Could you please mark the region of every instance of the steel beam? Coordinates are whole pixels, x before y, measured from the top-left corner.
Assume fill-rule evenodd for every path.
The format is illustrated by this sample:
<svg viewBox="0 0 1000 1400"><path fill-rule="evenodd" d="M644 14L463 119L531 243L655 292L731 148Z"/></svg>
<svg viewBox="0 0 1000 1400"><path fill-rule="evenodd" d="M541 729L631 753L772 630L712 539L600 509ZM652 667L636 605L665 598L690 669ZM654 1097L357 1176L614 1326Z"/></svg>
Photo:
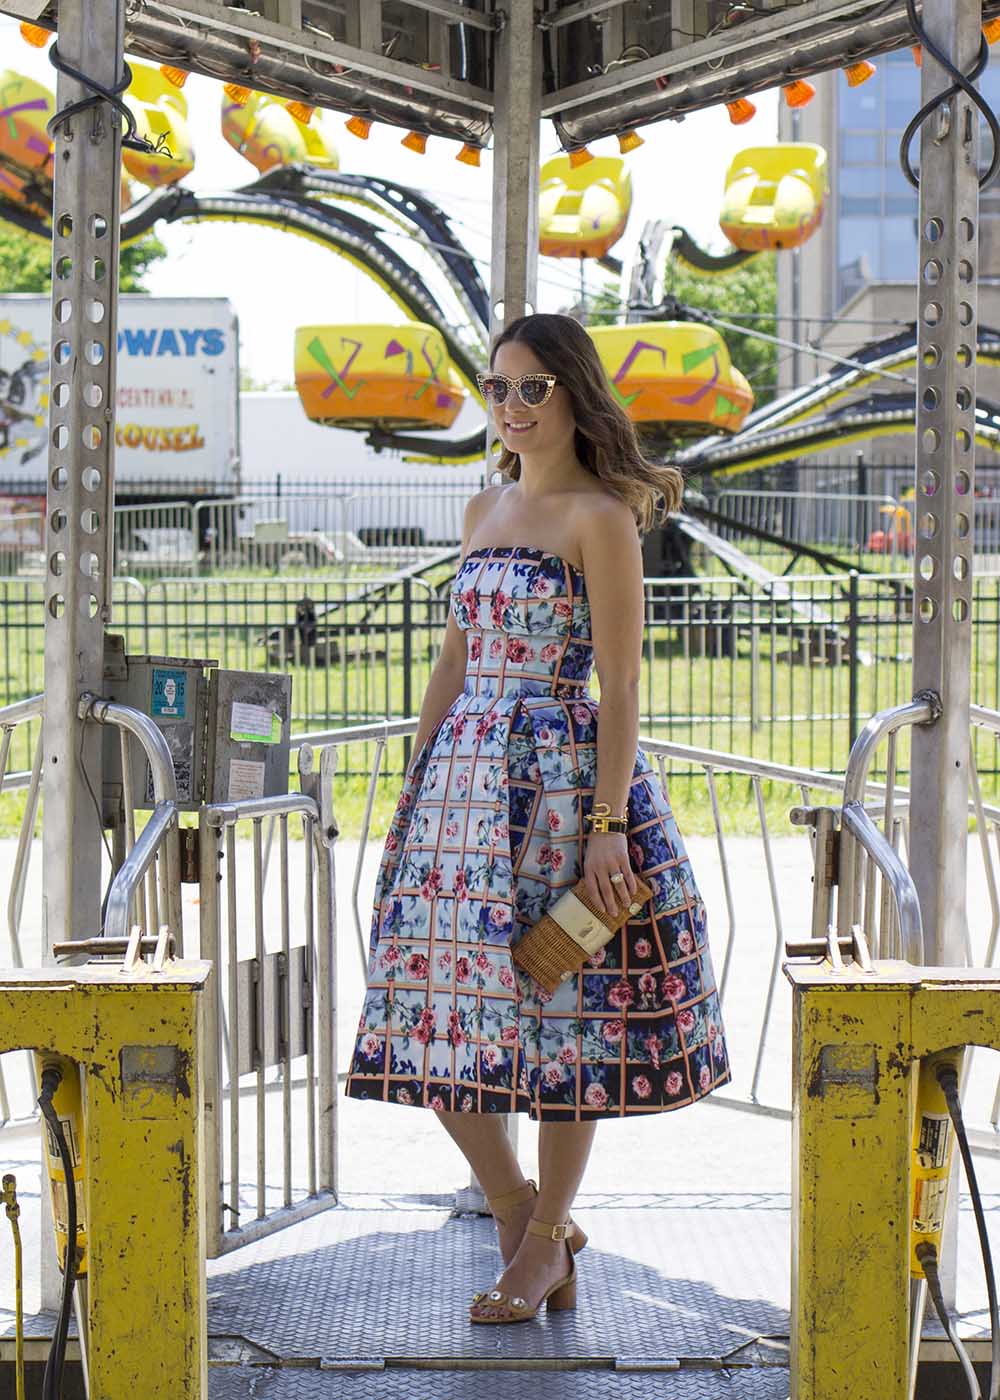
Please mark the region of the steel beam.
<svg viewBox="0 0 1000 1400"><path fill-rule="evenodd" d="M932 725L915 728L912 741L912 789L921 799L912 811L909 857L925 930L925 956L930 964L954 966L967 963L966 872L968 814L976 376L978 211L978 110L964 93L939 107L921 129L920 160L916 454L917 547L914 559L914 692L933 692L941 699L941 717ZM929 35L962 72L971 66L980 45L981 6L957 0L926 0L922 16ZM953 1174L939 1269L946 1302L954 1304L957 1260L957 1191ZM924 45L920 99L925 104L952 82ZM914 1287L911 1384L915 1376L916 1356L925 1299L925 1284Z"/></svg>
<svg viewBox="0 0 1000 1400"><path fill-rule="evenodd" d="M229 33L250 41L273 45L279 55L298 54L315 62L322 61L347 67L357 74L392 83L403 93L410 91L429 94L461 104L469 113L488 112L492 104L490 93L473 85L421 67L389 58L382 53L380 42L374 50L342 43L313 28L296 31L246 10L208 0L156 0L142 7L154 16L175 17L189 24L203 26L208 33ZM360 11L362 41L374 32L371 22L376 7L366 0ZM129 18L129 28L142 28L142 13ZM192 60L197 61L198 35L191 34ZM246 64L250 62L248 46Z"/></svg>
<svg viewBox="0 0 1000 1400"><path fill-rule="evenodd" d="M103 636L111 612L113 477L112 428L115 384L121 122L108 103L101 101L61 121L56 129L53 219L51 390L46 525L44 782L46 798L43 831L45 945L98 935L101 915L101 819L96 795L101 792L100 733L96 726L85 727L78 711L82 694L103 689ZM124 6L120 0L62 0L57 49L72 67L111 89L123 80ZM82 84L60 72L57 91L58 111L88 95Z"/></svg>
<svg viewBox="0 0 1000 1400"><path fill-rule="evenodd" d="M920 899L929 963L960 966L966 959L965 919L972 580L978 216L978 112L966 95L958 95L923 125L921 146L916 465L917 547L914 563L915 605L913 691L932 691L942 699L942 715L935 724L916 728L913 735L913 789L922 799L911 825L910 866ZM923 17L929 33L963 70L977 53L980 30L979 7L954 0L927 0ZM949 86L949 77L925 49L922 71L922 102Z"/></svg>
<svg viewBox="0 0 1000 1400"><path fill-rule="evenodd" d="M541 88L541 37L535 21L533 0L511 0L506 24L497 36L495 52L493 199L493 239L491 263L491 337L511 321L537 306L539 135Z"/></svg>

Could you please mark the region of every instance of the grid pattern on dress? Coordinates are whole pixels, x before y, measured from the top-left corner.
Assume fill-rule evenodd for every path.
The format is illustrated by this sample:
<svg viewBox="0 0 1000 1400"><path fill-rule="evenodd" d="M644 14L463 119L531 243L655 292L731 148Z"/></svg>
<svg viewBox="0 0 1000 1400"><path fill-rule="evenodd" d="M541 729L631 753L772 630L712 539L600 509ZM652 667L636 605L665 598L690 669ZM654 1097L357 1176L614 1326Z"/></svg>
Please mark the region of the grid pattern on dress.
<svg viewBox="0 0 1000 1400"><path fill-rule="evenodd" d="M471 551L458 572L452 592L454 615L469 637L466 686L416 758L406 779L387 838L377 883L367 991L346 1090L351 1096L471 1112L528 1112L532 1118L574 1120L664 1111L691 1103L732 1078L702 904L665 794L642 751L638 751L628 801L630 859L656 893L651 901L584 968L549 995L512 963L511 946L582 873L584 824L594 791L598 705L585 691L593 660L583 574L555 555L523 546Z"/></svg>

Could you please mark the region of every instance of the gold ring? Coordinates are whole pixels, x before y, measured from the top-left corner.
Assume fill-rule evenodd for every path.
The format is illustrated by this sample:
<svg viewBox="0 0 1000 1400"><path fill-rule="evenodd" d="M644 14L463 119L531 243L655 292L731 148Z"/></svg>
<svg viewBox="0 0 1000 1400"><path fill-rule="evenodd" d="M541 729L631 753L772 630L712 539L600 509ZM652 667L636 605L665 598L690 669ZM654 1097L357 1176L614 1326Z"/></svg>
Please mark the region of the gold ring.
<svg viewBox="0 0 1000 1400"><path fill-rule="evenodd" d="M620 883L625 881L625 875L619 872L612 875L610 878L611 883Z"/></svg>

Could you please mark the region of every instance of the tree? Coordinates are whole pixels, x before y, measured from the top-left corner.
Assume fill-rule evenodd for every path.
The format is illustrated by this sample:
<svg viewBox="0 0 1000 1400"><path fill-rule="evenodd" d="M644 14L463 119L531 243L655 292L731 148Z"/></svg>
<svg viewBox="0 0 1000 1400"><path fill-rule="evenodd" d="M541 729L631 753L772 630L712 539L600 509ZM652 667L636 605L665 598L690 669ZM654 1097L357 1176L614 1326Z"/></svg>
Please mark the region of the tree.
<svg viewBox="0 0 1000 1400"><path fill-rule="evenodd" d="M0 222L0 292L49 292L51 283L51 245L48 240L33 236L5 222ZM125 292L145 292L143 281L151 266L167 256L167 249L155 235L149 234L121 248L119 290Z"/></svg>
<svg viewBox="0 0 1000 1400"><path fill-rule="evenodd" d="M699 274L673 259L668 262L665 278L665 291L687 306L713 312L723 318L775 336L777 296L775 254L761 254L727 273ZM777 381L777 347L759 339L720 328L733 362L750 381L758 405L769 400L774 394ZM588 324L610 324L621 318L624 311L616 284L608 283L588 303Z"/></svg>

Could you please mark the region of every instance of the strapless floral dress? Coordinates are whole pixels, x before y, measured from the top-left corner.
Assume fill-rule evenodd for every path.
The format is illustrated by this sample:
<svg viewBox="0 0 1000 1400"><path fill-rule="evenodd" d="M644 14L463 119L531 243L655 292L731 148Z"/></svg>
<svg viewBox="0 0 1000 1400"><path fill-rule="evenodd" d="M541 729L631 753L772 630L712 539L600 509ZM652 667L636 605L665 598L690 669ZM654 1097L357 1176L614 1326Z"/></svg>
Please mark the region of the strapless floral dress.
<svg viewBox="0 0 1000 1400"><path fill-rule="evenodd" d="M582 572L555 555L529 547L488 547L467 554L452 586L451 607L468 640L466 685L412 763L388 832L376 886L367 988L346 1088L351 1097L473 1113L527 1112L533 1119L568 1121L647 1114L688 1105L732 1079L707 933L705 910L664 790L641 749L637 753L628 802L631 865L655 891L653 899L587 965L550 995L512 963L511 947L582 874L585 828L595 783L598 704L586 691L592 665L590 614Z"/></svg>

